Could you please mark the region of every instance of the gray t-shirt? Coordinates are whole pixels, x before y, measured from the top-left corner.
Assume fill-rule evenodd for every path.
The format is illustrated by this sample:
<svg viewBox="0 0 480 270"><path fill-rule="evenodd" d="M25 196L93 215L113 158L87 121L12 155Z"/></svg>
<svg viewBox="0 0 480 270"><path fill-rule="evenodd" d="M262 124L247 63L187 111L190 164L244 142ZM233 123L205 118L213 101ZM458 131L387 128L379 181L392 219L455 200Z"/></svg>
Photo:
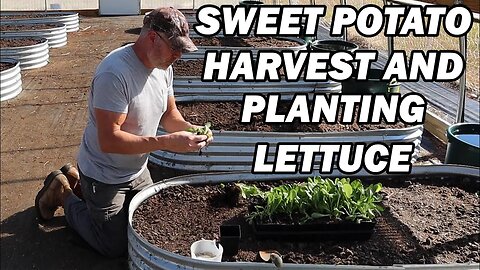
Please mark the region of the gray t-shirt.
<svg viewBox="0 0 480 270"><path fill-rule="evenodd" d="M135 155L106 153L101 151L97 134L97 125L94 108L127 114L126 120L122 126L122 130L140 136L155 136L161 118L167 107L168 96L173 95L173 71L171 66L166 70L146 68L136 55L131 45L127 45L111 52L97 67L92 83L88 103L88 121L83 136L78 155L78 166L85 175L107 184L116 184L131 181L140 175L146 167L148 160L148 153Z"/></svg>

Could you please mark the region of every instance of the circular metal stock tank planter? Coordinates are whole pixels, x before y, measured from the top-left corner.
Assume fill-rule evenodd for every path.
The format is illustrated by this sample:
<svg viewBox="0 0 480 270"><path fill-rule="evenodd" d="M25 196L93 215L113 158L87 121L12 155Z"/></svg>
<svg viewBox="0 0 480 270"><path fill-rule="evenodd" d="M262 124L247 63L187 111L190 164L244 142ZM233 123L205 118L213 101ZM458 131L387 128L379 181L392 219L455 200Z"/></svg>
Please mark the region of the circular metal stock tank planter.
<svg viewBox="0 0 480 270"><path fill-rule="evenodd" d="M415 147L411 162L415 161L420 150L420 145L423 133L423 125L418 125L405 128L397 129L384 129L364 131L324 132L272 132L250 131L221 131L213 130L214 140L209 146L203 149L201 154L197 153L175 153L164 151L155 151L150 154L149 159L151 162L161 166L183 171L205 172L224 171L251 171L255 153L255 148L257 143L268 143L270 147L266 159L270 162L274 161L275 153L272 149L275 149L278 143L306 144L310 143L314 144L319 142L335 144L350 143L363 143L368 145L372 143L381 142L390 145L393 143L413 143ZM198 101L196 96L185 96L177 99L180 102L187 102ZM319 155L315 157L314 165L320 164L322 157ZM164 135L165 131L159 127L156 135ZM220 98L215 101L226 101Z"/></svg>
<svg viewBox="0 0 480 270"><path fill-rule="evenodd" d="M306 176L302 174L253 174L245 172L235 173L208 173L182 176L168 179L152 185L139 192L132 200L129 206L128 219L128 248L130 269L152 269L175 270L179 269L190 270L258 270L277 269L272 263L246 262L210 262L197 260L162 249L150 243L138 233L134 229L132 225L133 215L140 205L163 189L174 186L193 184L207 184L224 183L238 181L265 181L288 180L304 180ZM281 269L289 270L340 269L367 270L387 270L404 269L415 270L434 269L455 270L478 269L479 263L438 264L404 265L397 264L389 266L347 265L322 265L285 263ZM450 176L468 178L479 178L478 169L464 166L442 165L430 165L428 166L413 166L411 173L397 176L408 180L413 178L428 177L435 175ZM383 178L389 179L390 175L371 175L364 171L360 171L353 177L359 177L376 179ZM340 177L344 175L335 170L330 174L322 174L322 177Z"/></svg>
<svg viewBox="0 0 480 270"><path fill-rule="evenodd" d="M473 166L480 167L480 124L468 123L460 123L450 126L447 130L447 136L448 140L447 149L445 160L445 163L450 164L460 164Z"/></svg>
<svg viewBox="0 0 480 270"><path fill-rule="evenodd" d="M31 37L28 39L33 39L38 41L38 43L34 45L25 46L17 47L4 47L0 48L0 55L3 57L17 59L20 63L20 67L22 70L26 69L30 69L39 68L44 66L48 64L49 56L49 48L47 39L43 38L35 37ZM21 39L23 38L4 38L8 40Z"/></svg>
<svg viewBox="0 0 480 270"><path fill-rule="evenodd" d="M1 24L20 24L43 23L60 23L66 25L66 32L74 32L79 30L79 16L77 12L40 12L36 13L16 12L1 12ZM24 17L29 16L31 17Z"/></svg>
<svg viewBox="0 0 480 270"><path fill-rule="evenodd" d="M22 85L20 69L20 65L18 61L14 59L8 58L2 58L0 61L1 63L5 63L14 64L14 66L8 69L4 70L0 72L0 101L4 101L16 97L22 90Z"/></svg>
<svg viewBox="0 0 480 270"><path fill-rule="evenodd" d="M56 48L64 46L67 44L67 36L66 27L64 24L56 23L49 23L49 25L55 26L53 27L40 29L24 30L15 30L16 25L7 24L1 25L2 30L0 33L0 37L4 38L19 37L42 37L47 39L50 48ZM39 25L41 24L25 24L24 26L32 26Z"/></svg>

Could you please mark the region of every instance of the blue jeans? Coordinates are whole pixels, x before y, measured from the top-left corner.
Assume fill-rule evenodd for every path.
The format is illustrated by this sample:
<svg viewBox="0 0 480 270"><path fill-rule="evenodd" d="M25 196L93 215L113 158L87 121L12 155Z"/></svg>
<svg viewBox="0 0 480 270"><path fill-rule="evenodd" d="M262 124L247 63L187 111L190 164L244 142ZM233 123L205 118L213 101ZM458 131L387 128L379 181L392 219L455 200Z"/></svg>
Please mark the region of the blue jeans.
<svg viewBox="0 0 480 270"><path fill-rule="evenodd" d="M109 257L118 257L126 254L128 245L127 234L127 217L129 204L134 195L147 186L153 183L148 168L146 168L139 177L129 182L113 185L109 184L105 184L94 179L86 176L80 171L81 186L84 202L73 194L66 199L64 211L68 223L89 245L102 254Z"/></svg>

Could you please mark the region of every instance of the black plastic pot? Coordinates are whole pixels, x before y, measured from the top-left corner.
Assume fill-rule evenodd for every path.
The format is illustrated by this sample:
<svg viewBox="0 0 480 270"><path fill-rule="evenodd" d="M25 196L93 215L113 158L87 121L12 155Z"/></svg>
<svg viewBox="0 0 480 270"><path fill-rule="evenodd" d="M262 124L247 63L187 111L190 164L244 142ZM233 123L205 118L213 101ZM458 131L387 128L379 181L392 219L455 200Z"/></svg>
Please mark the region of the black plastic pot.
<svg viewBox="0 0 480 270"><path fill-rule="evenodd" d="M361 240L366 240L370 238L373 232L376 222L363 222L359 223L349 222L341 222L337 223L313 223L298 225L300 224L265 224L253 223L253 229L257 239L262 240L274 240L297 241L317 241L338 240L342 241Z"/></svg>
<svg viewBox="0 0 480 270"><path fill-rule="evenodd" d="M308 42L308 46L309 50L319 52L326 52L335 53L339 51L344 51L353 52L357 50L358 46L355 44L350 42L339 40L316 40L309 43ZM333 68L329 63L327 66L327 70L333 70ZM354 67L356 66L356 62L351 63Z"/></svg>
<svg viewBox="0 0 480 270"><path fill-rule="evenodd" d="M311 43L311 50L316 51L332 52L343 51L347 51L352 52L356 51L359 47L355 44L350 42L339 40L317 40Z"/></svg>
<svg viewBox="0 0 480 270"><path fill-rule="evenodd" d="M368 72L367 80L357 81L356 76L352 76L352 77L342 82L342 93L351 94L381 94L396 93L400 93L400 84L401 83L383 80L382 81L383 71L384 70L371 68Z"/></svg>
<svg viewBox="0 0 480 270"><path fill-rule="evenodd" d="M265 4L261 1L239 1L239 5L248 6L261 5Z"/></svg>
<svg viewBox="0 0 480 270"><path fill-rule="evenodd" d="M233 256L237 254L238 253L240 238L241 240L241 230L240 225L221 225L220 228L220 242L223 247L223 254L226 256Z"/></svg>
<svg viewBox="0 0 480 270"><path fill-rule="evenodd" d="M450 126L447 130L447 135L448 141L446 155L445 159L445 163L450 164L455 164L468 165L473 166L480 167L480 124L466 123L461 123Z"/></svg>

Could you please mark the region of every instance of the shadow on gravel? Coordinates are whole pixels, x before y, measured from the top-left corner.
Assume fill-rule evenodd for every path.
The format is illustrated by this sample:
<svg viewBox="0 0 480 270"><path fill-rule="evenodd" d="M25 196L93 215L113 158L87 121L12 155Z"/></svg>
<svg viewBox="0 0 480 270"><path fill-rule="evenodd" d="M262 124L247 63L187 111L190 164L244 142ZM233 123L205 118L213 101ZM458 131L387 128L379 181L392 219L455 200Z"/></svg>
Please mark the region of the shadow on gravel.
<svg viewBox="0 0 480 270"><path fill-rule="evenodd" d="M84 269L88 270L115 269L128 269L127 258L111 259L107 259L90 248L77 234L67 227L66 221L63 216L57 217L50 221L44 224L38 224L34 207L31 207L4 220L1 224L1 269Z"/></svg>

